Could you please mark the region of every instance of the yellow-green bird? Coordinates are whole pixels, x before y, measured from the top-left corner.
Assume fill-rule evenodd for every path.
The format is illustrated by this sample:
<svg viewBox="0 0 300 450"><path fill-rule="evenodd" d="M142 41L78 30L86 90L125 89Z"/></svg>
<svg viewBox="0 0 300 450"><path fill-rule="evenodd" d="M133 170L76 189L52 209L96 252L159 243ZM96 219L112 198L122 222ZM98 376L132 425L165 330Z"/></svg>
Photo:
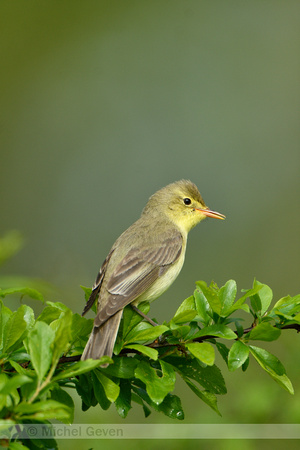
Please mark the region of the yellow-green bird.
<svg viewBox="0 0 300 450"><path fill-rule="evenodd" d="M201 221L207 217L225 219L224 215L209 209L205 204L195 184L186 180L180 180L161 189L151 196L142 212L141 217L118 238L111 249L102 266L93 287L92 293L83 312L84 316L98 297L97 311L92 332L80 359L85 360L89 358L98 359L105 355L112 357L113 351L124 307L129 304L136 308L141 301L153 301L169 288L180 272L184 262L188 232Z"/></svg>

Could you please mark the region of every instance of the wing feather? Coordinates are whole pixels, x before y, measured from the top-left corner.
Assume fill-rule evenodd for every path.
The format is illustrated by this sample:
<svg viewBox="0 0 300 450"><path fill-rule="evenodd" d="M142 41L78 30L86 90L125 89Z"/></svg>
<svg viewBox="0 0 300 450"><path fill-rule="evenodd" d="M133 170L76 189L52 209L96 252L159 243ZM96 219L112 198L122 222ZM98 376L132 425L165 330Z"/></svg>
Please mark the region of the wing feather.
<svg viewBox="0 0 300 450"><path fill-rule="evenodd" d="M183 238L179 231L171 238L162 239L153 249L153 244L143 249L142 251L138 248L132 248L117 266L106 284L106 289L110 295L106 300L105 305L101 306L101 297L99 303L99 308L95 323L96 327L102 325L106 320L128 304L132 302L147 290L168 268L172 264L178 259L182 251L183 243Z"/></svg>

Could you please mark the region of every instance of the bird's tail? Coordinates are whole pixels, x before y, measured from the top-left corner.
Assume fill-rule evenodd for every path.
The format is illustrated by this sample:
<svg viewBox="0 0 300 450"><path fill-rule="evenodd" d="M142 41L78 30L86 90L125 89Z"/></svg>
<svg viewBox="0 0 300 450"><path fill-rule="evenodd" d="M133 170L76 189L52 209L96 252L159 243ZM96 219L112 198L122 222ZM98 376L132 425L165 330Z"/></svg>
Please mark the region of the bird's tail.
<svg viewBox="0 0 300 450"><path fill-rule="evenodd" d="M105 355L112 357L113 351L114 346L118 331L121 319L123 310L120 310L109 319L101 326L94 326L92 332L80 360L85 360L90 358L95 359L99 359ZM104 367L108 365L103 365Z"/></svg>

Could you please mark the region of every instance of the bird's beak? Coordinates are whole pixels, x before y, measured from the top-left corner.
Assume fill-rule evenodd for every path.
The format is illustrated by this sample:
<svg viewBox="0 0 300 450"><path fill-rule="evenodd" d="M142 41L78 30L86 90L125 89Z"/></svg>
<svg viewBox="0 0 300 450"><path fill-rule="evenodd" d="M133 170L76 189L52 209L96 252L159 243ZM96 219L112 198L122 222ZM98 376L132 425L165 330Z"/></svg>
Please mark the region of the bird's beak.
<svg viewBox="0 0 300 450"><path fill-rule="evenodd" d="M196 208L196 210L201 212L208 217L224 220L226 217L226 216L222 214L208 209L204 209Z"/></svg>

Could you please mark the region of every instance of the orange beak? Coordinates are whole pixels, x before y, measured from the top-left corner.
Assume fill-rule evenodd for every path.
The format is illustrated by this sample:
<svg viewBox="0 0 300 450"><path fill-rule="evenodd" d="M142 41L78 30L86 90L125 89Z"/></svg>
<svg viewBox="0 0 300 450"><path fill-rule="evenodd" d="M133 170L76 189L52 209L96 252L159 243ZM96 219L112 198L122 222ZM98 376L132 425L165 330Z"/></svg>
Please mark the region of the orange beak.
<svg viewBox="0 0 300 450"><path fill-rule="evenodd" d="M226 217L226 216L222 214L208 209L204 209L196 208L196 210L201 212L208 217L224 220Z"/></svg>

